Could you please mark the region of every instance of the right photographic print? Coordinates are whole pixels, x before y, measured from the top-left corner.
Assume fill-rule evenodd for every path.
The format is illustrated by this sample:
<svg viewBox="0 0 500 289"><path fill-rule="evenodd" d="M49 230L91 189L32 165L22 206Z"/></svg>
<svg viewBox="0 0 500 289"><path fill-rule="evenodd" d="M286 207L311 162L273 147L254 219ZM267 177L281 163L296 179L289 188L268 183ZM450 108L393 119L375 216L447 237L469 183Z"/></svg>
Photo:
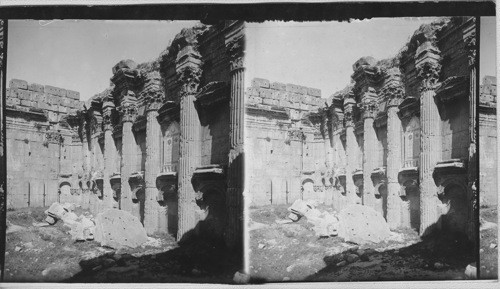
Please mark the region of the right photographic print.
<svg viewBox="0 0 500 289"><path fill-rule="evenodd" d="M495 17L426 17L422 18L378 18L340 22L280 22L246 23L245 121L246 193L248 216L249 256L248 265L251 282L423 280L497 279L497 206Z"/></svg>

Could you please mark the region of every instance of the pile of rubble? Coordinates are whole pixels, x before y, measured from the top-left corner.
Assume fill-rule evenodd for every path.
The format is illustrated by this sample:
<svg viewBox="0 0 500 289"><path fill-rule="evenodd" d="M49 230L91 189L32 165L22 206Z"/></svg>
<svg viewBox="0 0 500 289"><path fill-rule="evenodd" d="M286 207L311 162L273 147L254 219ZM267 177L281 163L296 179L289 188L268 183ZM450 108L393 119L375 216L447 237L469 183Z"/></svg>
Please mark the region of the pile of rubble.
<svg viewBox="0 0 500 289"><path fill-rule="evenodd" d="M69 232L73 239L79 241L94 240L105 246L117 249L124 247L136 248L148 241L145 229L137 218L126 211L114 209L110 209L98 214L95 219L89 214L83 214L79 216L74 213L75 205L70 203L61 204L55 201L45 212L47 216L45 220L49 225L53 225L60 220L71 229Z"/></svg>
<svg viewBox="0 0 500 289"><path fill-rule="evenodd" d="M291 221L281 222L282 223L296 222L303 217L307 218L307 222L314 225L313 229L318 237L323 237L338 236L349 242L360 244L373 243L378 243L387 240L391 237L391 232L387 223L381 214L370 207L361 205L352 205L345 207L338 215L335 211L333 214L325 211L322 212L316 208L316 204L312 201L296 200L288 210L290 213L288 217Z"/></svg>

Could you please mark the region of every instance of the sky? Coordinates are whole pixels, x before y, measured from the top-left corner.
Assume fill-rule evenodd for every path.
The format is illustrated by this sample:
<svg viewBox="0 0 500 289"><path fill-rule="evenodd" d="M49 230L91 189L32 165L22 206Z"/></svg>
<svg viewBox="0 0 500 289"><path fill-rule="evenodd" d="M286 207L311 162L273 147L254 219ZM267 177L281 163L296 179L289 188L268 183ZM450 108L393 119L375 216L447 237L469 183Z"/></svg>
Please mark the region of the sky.
<svg viewBox="0 0 500 289"><path fill-rule="evenodd" d="M345 22L269 22L248 24L248 43L246 60L247 66L247 86L253 77L258 77L280 82L297 84L321 89L323 99L348 86L353 71L352 66L362 56L371 56L378 60L395 56L422 24L431 22L437 18L375 18L370 20L356 20L349 23ZM481 43L490 46L484 55L486 60L481 62L483 74L495 75L495 62L491 60L495 58L495 41L489 37L483 37ZM495 34L495 26L494 17L483 23L489 25L488 34Z"/></svg>
<svg viewBox="0 0 500 289"><path fill-rule="evenodd" d="M109 87L112 74L112 67L123 59L133 59L137 64L156 59L169 43L182 28L192 26L198 22L192 21L105 21L93 20L53 21L41 21L9 20L7 60L7 81L13 78L21 79L45 85L51 85L80 92L80 100L85 100Z"/></svg>
<svg viewBox="0 0 500 289"><path fill-rule="evenodd" d="M85 100L109 87L113 65L124 59L131 59L138 63L155 60L182 28L194 26L197 21L111 21L87 20L45 21L9 20L7 71L7 80L15 78L46 85L51 85L80 92L81 99ZM370 20L355 20L351 22L279 22L247 23L246 74L246 86L255 77L267 78L272 81L297 84L321 89L324 98L347 86L353 73L352 66L361 56L371 56L377 59L394 57L421 24L431 22L436 18L375 18ZM487 75L496 75L495 17L482 17L481 44L480 77Z"/></svg>

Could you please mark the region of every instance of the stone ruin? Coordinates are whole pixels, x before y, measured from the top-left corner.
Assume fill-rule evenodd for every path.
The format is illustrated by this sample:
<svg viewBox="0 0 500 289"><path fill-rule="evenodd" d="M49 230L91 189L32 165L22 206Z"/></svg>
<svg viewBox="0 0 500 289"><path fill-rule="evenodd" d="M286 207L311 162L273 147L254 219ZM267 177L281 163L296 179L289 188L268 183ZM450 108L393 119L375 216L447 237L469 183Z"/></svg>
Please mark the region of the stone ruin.
<svg viewBox="0 0 500 289"><path fill-rule="evenodd" d="M320 90L255 78L246 92L246 118L247 136L245 142L247 146L249 182L247 186L252 205L291 204L298 199L315 199L339 211L355 204L369 206L382 215L391 229L399 227L413 228L423 235L439 229L466 233L473 242L477 231L475 216L478 180L476 130L476 46L475 37L476 25L474 17L455 17L442 19L420 27L396 57L379 61L371 57L363 57L354 63L351 84L327 98L321 98ZM481 93L492 95L493 88L491 79L486 77ZM480 110L480 130L486 126L486 109ZM490 130L490 148L495 148L496 135ZM480 107L488 99L491 104L494 98L482 96ZM494 113L488 113L491 127ZM486 174L485 179L494 178L494 174ZM481 172L487 171L481 161ZM492 154L485 156L495 162Z"/></svg>
<svg viewBox="0 0 500 289"><path fill-rule="evenodd" d="M8 165L7 196L8 208L49 206L55 202L76 204L96 215L118 209L129 213L141 221L147 234L164 233L173 234L180 240L201 234L222 240L231 248L241 248L243 232L243 127L244 91L244 24L239 21L223 21L210 26L200 25L182 30L156 60L138 65L132 60L123 60L113 67L110 87L85 102L80 101L78 92L46 85L30 84L22 80L12 80L7 91L7 135Z"/></svg>

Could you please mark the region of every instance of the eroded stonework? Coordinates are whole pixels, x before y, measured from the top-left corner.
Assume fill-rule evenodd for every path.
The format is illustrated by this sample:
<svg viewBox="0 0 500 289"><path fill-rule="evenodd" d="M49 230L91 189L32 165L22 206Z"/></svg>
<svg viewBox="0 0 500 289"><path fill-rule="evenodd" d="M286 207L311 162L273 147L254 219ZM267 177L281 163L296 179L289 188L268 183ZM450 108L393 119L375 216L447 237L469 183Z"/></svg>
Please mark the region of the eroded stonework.
<svg viewBox="0 0 500 289"><path fill-rule="evenodd" d="M110 208L128 211L142 222L148 234L169 233L182 240L202 233L205 237L223 240L231 248L242 247L243 201L243 136L244 24L237 21L223 21L212 26L200 25L180 31L166 50L155 61L139 64L129 59L121 61L112 68L111 87L84 102L80 101L77 92L15 80L11 81L7 99L9 166L9 207L15 208L50 205L54 201L76 203L96 214Z"/></svg>
<svg viewBox="0 0 500 289"><path fill-rule="evenodd" d="M475 19L471 17L441 18L430 24L422 25L396 57L378 61L372 57L363 57L353 64L352 82L344 89L327 98L322 98L318 90L288 84L272 83L268 80L255 78L246 92L246 108L247 144L249 156L249 192L252 197L252 205L291 204L297 199L315 199L332 206L338 211L351 204L361 204L372 207L383 215L391 228L404 227L412 228L424 235L438 229L463 232L475 240L476 185L478 181L475 121L476 73Z"/></svg>

